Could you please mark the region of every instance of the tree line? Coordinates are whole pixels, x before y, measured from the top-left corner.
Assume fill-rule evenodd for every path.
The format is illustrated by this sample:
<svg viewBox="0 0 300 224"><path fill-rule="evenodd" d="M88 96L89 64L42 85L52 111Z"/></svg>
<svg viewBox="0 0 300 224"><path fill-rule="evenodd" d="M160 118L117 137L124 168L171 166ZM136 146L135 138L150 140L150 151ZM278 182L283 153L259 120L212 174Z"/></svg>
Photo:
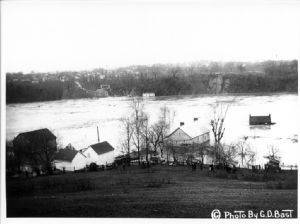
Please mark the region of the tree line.
<svg viewBox="0 0 300 224"><path fill-rule="evenodd" d="M218 88L218 93L244 93L267 92L297 92L298 88L298 63L296 59L292 61L271 61L252 63L242 63L234 62L222 63L212 62L207 65L202 64L178 65L131 66L112 70L96 69L91 71L75 72L61 72L53 74L49 74L35 73L31 74L13 73L7 73L6 94L7 103L27 102L57 100L64 99L67 91L72 92L66 96L73 98L85 98L89 96L81 91L75 83L75 81L81 84L83 88L90 90L96 90L102 85L110 85L110 90L109 94L112 96L124 96L133 94L140 95L146 92L153 92L157 96L180 95L205 94L214 94ZM40 80L47 76L47 79L42 81L20 81L25 77L34 77Z"/></svg>

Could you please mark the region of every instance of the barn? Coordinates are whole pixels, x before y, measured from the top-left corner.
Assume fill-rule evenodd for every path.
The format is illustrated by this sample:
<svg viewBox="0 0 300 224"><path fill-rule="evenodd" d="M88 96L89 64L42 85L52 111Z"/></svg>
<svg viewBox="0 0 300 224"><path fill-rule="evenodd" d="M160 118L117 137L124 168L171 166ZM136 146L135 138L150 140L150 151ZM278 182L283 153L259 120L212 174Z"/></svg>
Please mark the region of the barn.
<svg viewBox="0 0 300 224"><path fill-rule="evenodd" d="M176 129L165 138L166 144L166 153L164 153L164 158L168 161L186 162L189 158L193 158L196 160L200 161L205 164L211 163L212 158L210 154L210 132L208 129L200 127L197 121L199 119L194 119L194 123L187 125L183 122L180 123L180 127Z"/></svg>
<svg viewBox="0 0 300 224"><path fill-rule="evenodd" d="M60 150L54 155L54 162L53 162L56 169L68 171L72 171L79 170L85 168L87 163L87 159L85 155L79 151L78 151L74 149L65 148Z"/></svg>
<svg viewBox="0 0 300 224"><path fill-rule="evenodd" d="M39 170L39 172L42 170L48 170L50 173L51 163L51 157L57 150L56 136L48 129L44 128L45 129L40 129L32 131L21 133L13 139L13 145L19 155L22 159L19 165L19 169L25 171Z"/></svg>
<svg viewBox="0 0 300 224"><path fill-rule="evenodd" d="M176 129L170 134L166 137L166 142L173 145L179 146L183 144L189 144L187 145L194 144L202 144L206 143L209 144L210 140L210 131L207 129L191 125L190 126L182 125Z"/></svg>

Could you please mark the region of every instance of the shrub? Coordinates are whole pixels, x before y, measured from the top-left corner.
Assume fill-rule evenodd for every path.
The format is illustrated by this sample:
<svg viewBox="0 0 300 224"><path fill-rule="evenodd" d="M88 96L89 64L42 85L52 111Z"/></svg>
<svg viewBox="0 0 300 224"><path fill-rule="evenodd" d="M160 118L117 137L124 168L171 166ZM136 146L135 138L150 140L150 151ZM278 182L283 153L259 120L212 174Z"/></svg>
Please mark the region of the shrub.
<svg viewBox="0 0 300 224"><path fill-rule="evenodd" d="M98 169L98 167L96 163L91 163L89 166L89 171L97 171Z"/></svg>

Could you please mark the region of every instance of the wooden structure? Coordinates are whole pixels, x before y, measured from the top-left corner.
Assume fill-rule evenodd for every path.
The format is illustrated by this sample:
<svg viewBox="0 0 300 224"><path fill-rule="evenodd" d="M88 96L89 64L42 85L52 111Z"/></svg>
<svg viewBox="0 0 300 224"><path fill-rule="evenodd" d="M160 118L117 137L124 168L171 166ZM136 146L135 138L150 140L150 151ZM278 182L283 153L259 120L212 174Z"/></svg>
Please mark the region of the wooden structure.
<svg viewBox="0 0 300 224"><path fill-rule="evenodd" d="M180 126L165 138L166 148L166 153L164 153L164 157L167 161L183 163L192 158L196 160L201 161L201 163L211 163L211 156L209 152L210 138L210 130L202 128L197 125L197 120L194 119L194 125L189 125L191 126L186 125L182 122L180 122Z"/></svg>
<svg viewBox="0 0 300 224"><path fill-rule="evenodd" d="M20 158L19 165L19 170L22 170L22 167L27 167L23 169L26 171L35 169L38 170L50 170L51 162L53 154L57 151L56 137L49 129L45 128L44 129L40 129L32 131L21 133L16 137L14 138L13 143L13 147L15 148L16 158Z"/></svg>
<svg viewBox="0 0 300 224"><path fill-rule="evenodd" d="M78 151L74 149L65 148L60 150L55 154L54 159L54 164L55 168L64 171L72 171L79 170L85 168L87 163L85 154L84 156L81 151Z"/></svg>
<svg viewBox="0 0 300 224"><path fill-rule="evenodd" d="M98 165L106 165L111 164L113 163L115 159L114 154L114 149L107 141L103 141L105 142L102 142L91 145L87 148L80 150L87 158L87 165L90 165L91 163L95 163Z"/></svg>

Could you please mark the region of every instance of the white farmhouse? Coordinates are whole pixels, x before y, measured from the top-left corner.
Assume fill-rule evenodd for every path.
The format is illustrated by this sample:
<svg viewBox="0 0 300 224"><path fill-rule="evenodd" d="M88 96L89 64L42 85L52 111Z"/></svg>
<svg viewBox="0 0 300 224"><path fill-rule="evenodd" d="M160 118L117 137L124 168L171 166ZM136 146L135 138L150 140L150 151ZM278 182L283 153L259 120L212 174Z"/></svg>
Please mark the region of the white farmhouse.
<svg viewBox="0 0 300 224"><path fill-rule="evenodd" d="M85 167L87 163L87 159L85 155L79 151L78 151L74 149L64 148L65 149L61 149L55 154L54 159L54 165L56 168L56 169L68 171L73 171L85 168Z"/></svg>
<svg viewBox="0 0 300 224"><path fill-rule="evenodd" d="M106 141L98 143L91 145L87 148L86 149L82 149L81 152L86 156L87 160L87 165L90 165L91 163L95 163L98 165L107 165L113 163L115 158L114 153L114 148Z"/></svg>

